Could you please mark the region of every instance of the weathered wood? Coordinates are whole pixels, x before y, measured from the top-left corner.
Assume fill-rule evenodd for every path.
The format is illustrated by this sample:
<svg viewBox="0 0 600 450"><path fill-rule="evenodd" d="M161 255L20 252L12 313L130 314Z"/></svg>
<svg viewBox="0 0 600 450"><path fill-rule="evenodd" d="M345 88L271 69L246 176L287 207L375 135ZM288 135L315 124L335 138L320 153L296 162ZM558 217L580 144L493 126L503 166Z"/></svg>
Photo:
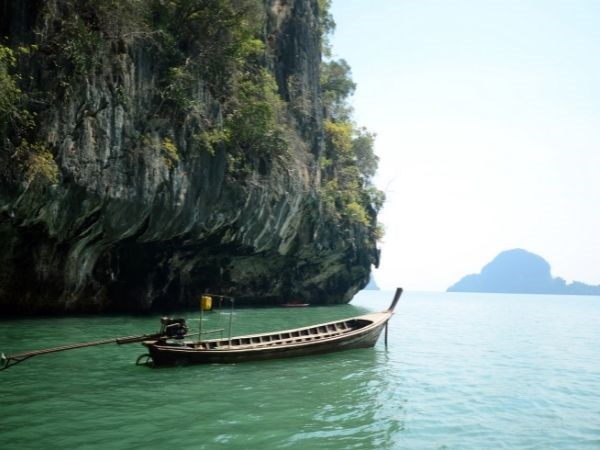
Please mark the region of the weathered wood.
<svg viewBox="0 0 600 450"><path fill-rule="evenodd" d="M403 291L403 289L399 287L400 288L397 288L392 302L390 306L387 311L393 312L398 302Z"/></svg>
<svg viewBox="0 0 600 450"><path fill-rule="evenodd" d="M167 337L171 335L165 331L168 327L186 325L181 319L167 319L175 323L164 325L161 333L111 338L90 342L70 344L51 348L24 352L6 356L2 353L0 357L0 371L39 355L114 343L121 345L140 342L149 349L151 357L157 365L188 363L238 362L252 360L270 359L329 352L353 348L373 347L385 326L385 340L387 346L387 324L402 293L402 289L398 288L389 308L384 311L301 328L251 335L230 337L226 339L201 340L201 333L188 334L184 336L200 335L199 342L183 342L179 339L176 343L169 343Z"/></svg>
<svg viewBox="0 0 600 450"><path fill-rule="evenodd" d="M384 341L386 348L388 344L388 323L386 323L385 328L384 337Z"/></svg>
<svg viewBox="0 0 600 450"><path fill-rule="evenodd" d="M160 334L143 334L145 335L129 336L112 338L89 342L81 343L69 344L50 348L19 353L11 355L6 355L2 354L0 357L0 370L6 369L35 356L81 348L103 345L112 343L116 343L120 345L141 342L150 339L156 339L160 337Z"/></svg>
<svg viewBox="0 0 600 450"><path fill-rule="evenodd" d="M357 348L365 348L374 346L382 331L387 324L402 293L400 287L396 292L390 307L385 311L294 329L251 335L236 336L226 339L217 339L187 343L169 342L165 339L143 341L143 345L147 347L155 365L170 365L208 363L232 363L317 354Z"/></svg>

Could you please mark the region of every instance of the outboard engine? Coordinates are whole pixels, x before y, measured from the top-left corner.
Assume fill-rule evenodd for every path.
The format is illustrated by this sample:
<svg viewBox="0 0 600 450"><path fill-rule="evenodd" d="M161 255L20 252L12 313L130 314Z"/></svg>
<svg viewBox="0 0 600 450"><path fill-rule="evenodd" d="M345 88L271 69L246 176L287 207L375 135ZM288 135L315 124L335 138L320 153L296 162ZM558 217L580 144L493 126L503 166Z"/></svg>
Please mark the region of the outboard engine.
<svg viewBox="0 0 600 450"><path fill-rule="evenodd" d="M187 334L188 330L187 324L183 318L174 319L167 317L163 317L161 320L161 333L168 338L177 339L183 339L186 334Z"/></svg>

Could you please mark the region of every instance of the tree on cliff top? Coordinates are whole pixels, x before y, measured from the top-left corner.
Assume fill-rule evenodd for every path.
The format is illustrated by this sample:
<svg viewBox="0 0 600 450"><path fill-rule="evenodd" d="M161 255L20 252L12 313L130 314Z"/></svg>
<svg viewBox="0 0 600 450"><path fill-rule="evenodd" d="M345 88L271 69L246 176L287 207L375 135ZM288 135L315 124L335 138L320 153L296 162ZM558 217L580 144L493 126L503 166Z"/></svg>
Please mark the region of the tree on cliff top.
<svg viewBox="0 0 600 450"><path fill-rule="evenodd" d="M366 228L371 239L379 239L382 235L381 227L377 223L377 214L384 202L384 194L373 185L372 180L377 168L378 158L374 152L375 135L363 127L358 127L352 119L352 109L347 99L354 93L356 86L351 76L351 68L344 59L335 60L330 58L331 53L328 47L328 42L325 38L325 46L323 53L327 59L322 62L320 77L322 100L325 120L324 124L325 148L321 163L322 167L322 196L325 210L337 220L351 226L358 224ZM329 1L323 1L321 6L327 25L323 27L326 34L333 31L335 24L327 12Z"/></svg>

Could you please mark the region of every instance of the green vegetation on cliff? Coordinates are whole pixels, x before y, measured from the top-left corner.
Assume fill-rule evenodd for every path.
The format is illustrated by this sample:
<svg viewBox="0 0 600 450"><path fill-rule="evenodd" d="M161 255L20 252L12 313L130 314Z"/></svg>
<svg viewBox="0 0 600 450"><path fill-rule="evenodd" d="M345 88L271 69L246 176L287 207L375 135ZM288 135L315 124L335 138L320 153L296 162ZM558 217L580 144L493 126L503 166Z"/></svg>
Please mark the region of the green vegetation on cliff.
<svg viewBox="0 0 600 450"><path fill-rule="evenodd" d="M38 49L37 45L19 45L14 48L0 44L0 138L2 142L2 152L0 160L5 163L4 170L0 170L0 178L6 179L11 177L11 172L15 171L28 184L37 181L54 184L58 182L59 170L53 155L44 143L37 141L30 142L28 139L36 127L36 114L29 105L36 99L19 86L23 84L23 76L18 70L17 63L18 59L27 58ZM8 160L6 149L13 150ZM14 143L10 141L8 137L13 137Z"/></svg>
<svg viewBox="0 0 600 450"><path fill-rule="evenodd" d="M347 227L357 223L369 229L369 234L376 239L381 238L382 231L376 222L376 217L384 202L384 194L373 185L371 180L377 170L378 159L374 152L374 142L375 136L363 127L358 127L352 120L352 111L347 101L357 87L351 77L351 68L344 59L339 60L327 60L321 64L320 80L322 92L322 100L325 113L324 129L325 141L325 149L322 159L323 198L326 210Z"/></svg>
<svg viewBox="0 0 600 450"><path fill-rule="evenodd" d="M286 142L288 117L274 77L266 68L265 44L262 36L267 18L262 3L255 0L212 0L150 1L128 0L64 1L52 2L40 12L45 20L60 20L56 29L40 41L41 51L51 61L62 96L69 95L73 84L97 71L103 56L124 40L146 39L163 63L159 67L160 102L156 114L171 114L181 121L194 119L197 128L195 141L199 149L213 154L218 148L227 150L230 173L238 176L250 174L257 169L260 159L282 163L291 142ZM372 187L370 180L376 171L377 159L373 151L374 135L353 123L347 99L356 90L348 64L343 60L325 60L321 65L320 81L324 123L325 148L322 158L322 193L325 210L338 220L369 226L383 202L382 194ZM27 161L50 161L52 154L40 144L30 145L35 109L31 104L45 104L52 98L52 91L38 92L27 97L19 87L22 75L16 72L17 58L30 59L30 52L18 42L18 49L0 46L0 130L9 150L27 154ZM222 112L217 122L207 115L195 94L200 80L213 97L220 100ZM329 0L319 0L324 55L329 55L327 35L333 31L335 24L329 12ZM165 136L170 145L162 147L170 152L167 160L169 165L180 158L170 136ZM57 170L52 169L48 179L56 182ZM115 89L118 96L124 94L117 83ZM36 30L38 35L47 30Z"/></svg>
<svg viewBox="0 0 600 450"><path fill-rule="evenodd" d="M219 0L145 1L131 0L69 1L48 2L41 14L46 21L55 21L55 28L35 31L38 36L45 35L40 41L40 53L45 54L47 68L53 71L57 90L56 98L51 89L32 95L23 102L23 95L17 84L22 75L7 76L8 69L16 66L17 52L3 46L0 50L0 92L4 114L1 122L6 123L5 115L22 116L29 109L17 110L15 105L25 103L42 105L72 94L75 86L87 77L98 75L102 62L114 47L143 39L160 62L158 66L159 88L155 117L170 116L179 122L193 121L197 132L197 147L212 154L216 148L225 148L230 158L230 171L248 174L259 157L270 158L286 149L281 102L273 76L265 69L265 46L261 39L266 19L262 3L254 0ZM204 109L205 105L196 98L200 83L214 99L218 99L222 110L217 121ZM9 145L16 147L26 134L23 129L14 129L8 133ZM123 96L124 91L117 81L114 87L117 96ZM28 67L24 60L22 65L26 71Z"/></svg>

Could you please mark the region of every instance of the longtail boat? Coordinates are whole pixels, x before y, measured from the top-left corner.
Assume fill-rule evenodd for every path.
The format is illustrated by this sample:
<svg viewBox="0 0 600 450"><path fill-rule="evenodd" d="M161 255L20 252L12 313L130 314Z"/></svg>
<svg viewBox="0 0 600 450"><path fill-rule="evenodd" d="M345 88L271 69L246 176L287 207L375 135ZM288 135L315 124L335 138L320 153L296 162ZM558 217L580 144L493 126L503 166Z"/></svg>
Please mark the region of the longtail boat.
<svg viewBox="0 0 600 450"><path fill-rule="evenodd" d="M185 319L161 318L161 329L158 333L105 339L7 355L0 353L0 370L6 369L35 356L112 343L123 344L142 343L150 352L137 358L136 364L160 366L205 363L232 363L318 354L352 349L373 347L385 327L387 345L387 326L402 292L399 287L388 310L320 324L273 332L239 336L231 336L231 315L230 317L229 338L203 340L202 335L210 332L189 333ZM212 308L211 296L202 296L203 308L208 305L208 309ZM196 335L200 335L197 341L189 341L185 338ZM225 296L213 295L213 297L230 298Z"/></svg>
<svg viewBox="0 0 600 450"><path fill-rule="evenodd" d="M223 338L188 342L177 335L177 326L171 330L172 337L163 336L157 339L149 339L142 342L149 352L146 360L156 366L166 366L209 363L234 363L311 355L352 349L373 347L378 339L383 329L386 328L402 292L402 288L398 288L391 304L387 310L320 324L280 331Z"/></svg>

